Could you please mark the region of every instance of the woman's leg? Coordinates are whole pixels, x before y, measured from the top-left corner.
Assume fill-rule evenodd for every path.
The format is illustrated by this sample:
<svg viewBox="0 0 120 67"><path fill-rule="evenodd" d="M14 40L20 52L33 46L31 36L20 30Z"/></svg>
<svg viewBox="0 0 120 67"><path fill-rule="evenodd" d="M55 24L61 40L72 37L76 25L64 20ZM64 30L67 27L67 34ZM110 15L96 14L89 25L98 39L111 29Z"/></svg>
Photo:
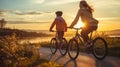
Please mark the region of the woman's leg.
<svg viewBox="0 0 120 67"><path fill-rule="evenodd" d="M84 29L81 31L81 35L85 43L86 43L89 38L88 35L87 31Z"/></svg>
<svg viewBox="0 0 120 67"><path fill-rule="evenodd" d="M81 32L82 37L85 43L89 41L89 37L88 34L93 31L92 27L86 27L88 28L83 28Z"/></svg>

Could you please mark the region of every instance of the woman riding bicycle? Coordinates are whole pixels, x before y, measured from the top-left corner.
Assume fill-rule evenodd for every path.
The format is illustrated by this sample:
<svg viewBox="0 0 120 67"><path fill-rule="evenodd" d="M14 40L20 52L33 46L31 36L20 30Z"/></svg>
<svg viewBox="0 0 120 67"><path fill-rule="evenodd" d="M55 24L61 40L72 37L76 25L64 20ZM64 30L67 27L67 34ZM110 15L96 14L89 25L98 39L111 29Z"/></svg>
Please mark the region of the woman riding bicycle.
<svg viewBox="0 0 120 67"><path fill-rule="evenodd" d="M85 0L81 0L83 1L80 1L79 7L81 8L79 9L75 19L74 20L70 26L71 29L76 23L77 25L77 23L79 19L80 16L81 18L81 19L84 24L84 26L81 32L82 37L85 43L86 48L87 47L92 46L88 43L90 43L88 35L89 33L97 29L98 25L97 27L98 23L99 22L95 19L94 19L92 14L94 10L89 6Z"/></svg>

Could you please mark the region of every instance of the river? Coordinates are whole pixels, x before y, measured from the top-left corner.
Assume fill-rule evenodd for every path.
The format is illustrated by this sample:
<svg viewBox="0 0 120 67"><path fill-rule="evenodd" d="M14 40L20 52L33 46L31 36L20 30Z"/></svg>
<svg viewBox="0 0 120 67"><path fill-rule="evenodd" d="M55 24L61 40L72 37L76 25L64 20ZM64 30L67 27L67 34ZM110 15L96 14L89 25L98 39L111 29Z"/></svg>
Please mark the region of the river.
<svg viewBox="0 0 120 67"><path fill-rule="evenodd" d="M49 42L51 39L52 38L54 37L35 37L37 38L25 39L24 39L19 42L23 43L25 42L36 43L45 42ZM119 36L109 36L107 37L114 38L120 38L120 34ZM73 37L66 37L67 41L68 40Z"/></svg>
<svg viewBox="0 0 120 67"><path fill-rule="evenodd" d="M45 42L49 42L51 39L52 38L54 37L35 37L37 38L25 39L21 40L20 43L28 42L32 43L36 43ZM71 38L72 37L66 37L67 40Z"/></svg>
<svg viewBox="0 0 120 67"><path fill-rule="evenodd" d="M37 38L25 39L21 40L20 42L22 43L26 42L35 43L45 42L50 41L52 37L35 37Z"/></svg>

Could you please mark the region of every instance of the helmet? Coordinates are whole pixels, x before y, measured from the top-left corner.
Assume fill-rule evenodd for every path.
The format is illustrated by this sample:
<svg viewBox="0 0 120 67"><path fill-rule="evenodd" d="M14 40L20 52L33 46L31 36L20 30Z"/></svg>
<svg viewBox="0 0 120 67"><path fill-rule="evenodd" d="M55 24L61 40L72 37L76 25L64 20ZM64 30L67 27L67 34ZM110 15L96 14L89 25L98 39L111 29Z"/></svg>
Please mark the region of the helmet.
<svg viewBox="0 0 120 67"><path fill-rule="evenodd" d="M62 16L62 11L57 11L55 12L57 16Z"/></svg>

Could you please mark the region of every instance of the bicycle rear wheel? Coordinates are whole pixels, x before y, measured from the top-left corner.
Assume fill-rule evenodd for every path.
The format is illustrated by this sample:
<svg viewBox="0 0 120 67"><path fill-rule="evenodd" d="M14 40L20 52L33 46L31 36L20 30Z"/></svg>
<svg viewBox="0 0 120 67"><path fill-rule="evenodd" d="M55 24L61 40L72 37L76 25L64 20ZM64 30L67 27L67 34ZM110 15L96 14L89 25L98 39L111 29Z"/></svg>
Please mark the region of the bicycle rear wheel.
<svg viewBox="0 0 120 67"><path fill-rule="evenodd" d="M78 57L79 53L79 45L76 39L74 39L74 38L70 40L68 46L68 54L70 58L74 60Z"/></svg>
<svg viewBox="0 0 120 67"><path fill-rule="evenodd" d="M65 56L67 52L67 40L64 38L62 38L62 39L59 45L60 45L60 46L59 50L62 56Z"/></svg>
<svg viewBox="0 0 120 67"><path fill-rule="evenodd" d="M99 37L98 37L94 39L93 42L93 55L99 60L101 60L105 58L107 54L108 50L108 47L106 42L103 38Z"/></svg>
<svg viewBox="0 0 120 67"><path fill-rule="evenodd" d="M52 38L50 44L50 49L52 54L55 54L57 50L57 40L54 38Z"/></svg>

